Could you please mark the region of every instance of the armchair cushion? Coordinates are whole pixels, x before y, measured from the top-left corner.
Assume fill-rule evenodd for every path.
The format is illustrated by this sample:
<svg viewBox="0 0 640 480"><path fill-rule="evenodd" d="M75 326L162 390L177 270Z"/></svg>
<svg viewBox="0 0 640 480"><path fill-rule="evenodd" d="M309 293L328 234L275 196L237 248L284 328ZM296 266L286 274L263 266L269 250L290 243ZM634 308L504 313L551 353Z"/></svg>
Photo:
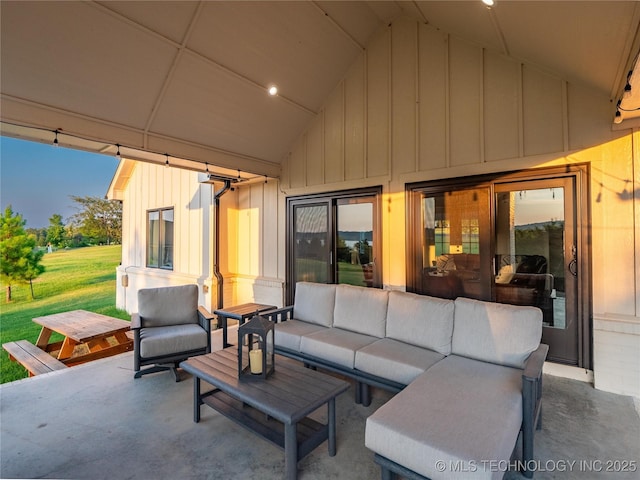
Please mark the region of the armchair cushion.
<svg viewBox="0 0 640 480"><path fill-rule="evenodd" d="M198 324L198 290L197 285L183 285L179 286L141 289L138 292L138 311L141 321L142 327L156 327L185 324Z"/></svg>
<svg viewBox="0 0 640 480"><path fill-rule="evenodd" d="M177 352L187 352L207 348L207 341L208 333L201 327L197 324L183 324L149 328L142 328L140 332L140 356L143 358L153 358L162 356L175 354Z"/></svg>

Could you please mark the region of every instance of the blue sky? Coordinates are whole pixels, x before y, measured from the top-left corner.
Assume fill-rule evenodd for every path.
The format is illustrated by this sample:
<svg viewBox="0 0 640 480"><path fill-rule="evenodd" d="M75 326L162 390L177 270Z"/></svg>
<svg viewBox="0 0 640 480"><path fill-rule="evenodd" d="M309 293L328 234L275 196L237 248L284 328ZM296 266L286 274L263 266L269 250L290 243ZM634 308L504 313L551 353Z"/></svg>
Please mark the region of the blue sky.
<svg viewBox="0 0 640 480"><path fill-rule="evenodd" d="M114 156L91 153L0 136L0 203L2 211L9 205L26 220L26 228L48 227L50 217L55 214L61 214L66 225L68 217L76 213L76 206L70 196L91 196L104 198L119 162Z"/></svg>

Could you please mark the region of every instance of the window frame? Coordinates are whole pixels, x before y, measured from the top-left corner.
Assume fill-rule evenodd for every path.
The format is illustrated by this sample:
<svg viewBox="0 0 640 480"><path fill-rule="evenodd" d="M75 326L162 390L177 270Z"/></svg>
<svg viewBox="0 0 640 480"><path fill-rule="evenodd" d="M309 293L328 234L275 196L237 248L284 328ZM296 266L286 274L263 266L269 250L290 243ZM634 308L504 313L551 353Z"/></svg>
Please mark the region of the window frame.
<svg viewBox="0 0 640 480"><path fill-rule="evenodd" d="M153 268L172 271L174 270L174 235L175 227L172 228L171 235L171 242L167 240L167 232L164 225L168 222L163 221L164 212L172 212L172 224L175 224L175 208L172 206L163 208L149 209L146 212L146 259L145 264L147 268ZM152 264L152 247L151 243L152 235L152 228L150 216L155 213L158 214L158 229L157 251L153 252L157 261ZM170 249L170 264L161 261L164 253L168 246Z"/></svg>

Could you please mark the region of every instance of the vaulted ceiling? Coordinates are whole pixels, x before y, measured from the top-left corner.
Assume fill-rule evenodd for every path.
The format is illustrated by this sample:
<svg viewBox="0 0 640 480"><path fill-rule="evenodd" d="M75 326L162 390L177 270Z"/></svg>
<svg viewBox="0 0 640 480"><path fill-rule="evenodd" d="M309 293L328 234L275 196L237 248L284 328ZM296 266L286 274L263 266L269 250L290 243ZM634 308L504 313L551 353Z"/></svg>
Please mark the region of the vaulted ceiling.
<svg viewBox="0 0 640 480"><path fill-rule="evenodd" d="M201 168L203 163L250 173L277 176L286 153L375 33L401 15L409 15L449 33L541 67L568 80L593 88L612 99L612 118L639 49L640 3L633 1L539 1L499 0L490 10L478 0L468 1L305 1L290 2L174 1L1 2L1 75L0 79L2 134L52 143L57 129L59 144L115 154L119 144L122 155L149 161L189 159L202 163L183 163L188 168ZM269 96L266 89L277 84L279 95ZM625 111L625 121L637 114Z"/></svg>

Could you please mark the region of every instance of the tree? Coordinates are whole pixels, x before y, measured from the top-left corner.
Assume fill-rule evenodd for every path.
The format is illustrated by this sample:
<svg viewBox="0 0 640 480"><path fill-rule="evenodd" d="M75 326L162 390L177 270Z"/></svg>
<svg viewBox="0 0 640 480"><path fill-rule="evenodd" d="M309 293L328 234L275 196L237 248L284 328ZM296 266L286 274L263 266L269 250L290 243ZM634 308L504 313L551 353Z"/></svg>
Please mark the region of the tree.
<svg viewBox="0 0 640 480"><path fill-rule="evenodd" d="M108 200L89 196L83 197L71 196L72 200L78 204L79 212L73 215L71 218L72 223L77 227L77 231L97 243L104 243L108 244L121 242L122 216L122 206L121 202Z"/></svg>
<svg viewBox="0 0 640 480"><path fill-rule="evenodd" d="M35 228L31 227L26 229L26 233L30 235L34 235L36 239L36 245L42 247L46 246L47 242L47 228Z"/></svg>
<svg viewBox="0 0 640 480"><path fill-rule="evenodd" d="M47 242L51 243L53 246L60 247L64 245L66 235L65 230L65 226L62 220L62 216L59 214L54 214L49 220L50 225L47 229Z"/></svg>
<svg viewBox="0 0 640 480"><path fill-rule="evenodd" d="M44 271L44 267L39 263L45 253L35 249L36 243L35 236L27 234L24 228L26 222L19 213L14 213L9 204L0 218L0 275L7 286L6 295L7 301L11 301L11 290L12 284L30 281L32 297L34 298L32 280Z"/></svg>

